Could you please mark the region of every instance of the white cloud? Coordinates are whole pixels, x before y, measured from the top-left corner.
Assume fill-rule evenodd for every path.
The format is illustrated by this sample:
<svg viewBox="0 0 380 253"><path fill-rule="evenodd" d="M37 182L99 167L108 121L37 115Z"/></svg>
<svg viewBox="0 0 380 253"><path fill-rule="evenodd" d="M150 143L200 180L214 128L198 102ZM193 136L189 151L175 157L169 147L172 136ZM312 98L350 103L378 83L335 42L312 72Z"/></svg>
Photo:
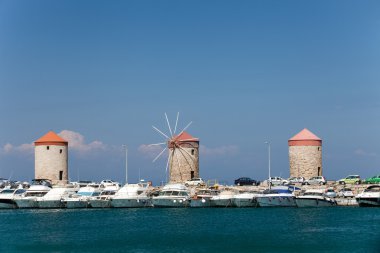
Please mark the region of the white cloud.
<svg viewBox="0 0 380 253"><path fill-rule="evenodd" d="M138 147L138 151L144 155L146 157L152 159L154 159L165 147L164 145L160 146L156 145L152 146L143 144Z"/></svg>
<svg viewBox="0 0 380 253"><path fill-rule="evenodd" d="M82 154L85 154L91 151L98 150L106 150L107 146L100 141L96 140L86 144L84 136L79 133L72 131L68 130L64 130L57 134L69 142L69 150ZM0 154L13 154L17 153L26 154L30 154L34 153L34 143L27 143L19 145L15 145L8 143L0 148Z"/></svg>
<svg viewBox="0 0 380 253"><path fill-rule="evenodd" d="M27 144L22 144L18 146L13 145L9 143L7 143L0 149L0 153L5 154L23 153L30 154L34 152L34 147L33 143Z"/></svg>
<svg viewBox="0 0 380 253"><path fill-rule="evenodd" d="M230 145L217 147L211 148L204 146L205 145L200 145L200 155L211 156L226 156L224 155L232 156L237 154L239 149L238 148L236 145Z"/></svg>
<svg viewBox="0 0 380 253"><path fill-rule="evenodd" d="M374 157L375 157L379 156L375 153L373 152L367 152L362 149L358 149L354 151L354 154L358 156Z"/></svg>
<svg viewBox="0 0 380 253"><path fill-rule="evenodd" d="M92 151L97 150L105 150L107 146L100 141L96 140L86 144L84 136L77 132L72 131L68 130L64 130L57 134L68 142L69 147L69 151L70 150L76 151L82 154Z"/></svg>

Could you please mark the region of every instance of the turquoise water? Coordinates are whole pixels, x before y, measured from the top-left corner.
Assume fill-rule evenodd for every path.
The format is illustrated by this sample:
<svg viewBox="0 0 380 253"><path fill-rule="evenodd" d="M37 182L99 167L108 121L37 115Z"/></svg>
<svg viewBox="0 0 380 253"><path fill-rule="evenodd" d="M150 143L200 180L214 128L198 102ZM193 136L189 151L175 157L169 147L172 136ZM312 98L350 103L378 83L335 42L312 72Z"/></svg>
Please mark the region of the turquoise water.
<svg viewBox="0 0 380 253"><path fill-rule="evenodd" d="M185 209L115 209L97 210L93 209L79 210L0 210L0 252L152 252L297 252L353 252L380 253L380 208L365 208L337 207L335 208L306 209L294 208L259 208L239 209L235 208Z"/></svg>

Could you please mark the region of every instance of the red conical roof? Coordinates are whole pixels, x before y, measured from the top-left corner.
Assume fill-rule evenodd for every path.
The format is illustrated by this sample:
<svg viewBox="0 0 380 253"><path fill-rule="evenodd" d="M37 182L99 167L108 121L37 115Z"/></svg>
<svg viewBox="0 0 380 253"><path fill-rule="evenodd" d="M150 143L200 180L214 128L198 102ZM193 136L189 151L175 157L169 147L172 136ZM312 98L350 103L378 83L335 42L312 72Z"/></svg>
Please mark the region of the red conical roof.
<svg viewBox="0 0 380 253"><path fill-rule="evenodd" d="M182 133L172 138L175 139L177 141L189 141L189 142L193 141L195 142L199 141L199 139L192 136L188 133L186 132L182 132Z"/></svg>
<svg viewBox="0 0 380 253"><path fill-rule="evenodd" d="M49 131L49 132L34 142L36 146L39 145L66 145L69 143L54 132L53 131Z"/></svg>
<svg viewBox="0 0 380 253"><path fill-rule="evenodd" d="M288 141L289 146L321 146L322 142L322 140L317 136L307 129L305 128L297 134L290 139Z"/></svg>

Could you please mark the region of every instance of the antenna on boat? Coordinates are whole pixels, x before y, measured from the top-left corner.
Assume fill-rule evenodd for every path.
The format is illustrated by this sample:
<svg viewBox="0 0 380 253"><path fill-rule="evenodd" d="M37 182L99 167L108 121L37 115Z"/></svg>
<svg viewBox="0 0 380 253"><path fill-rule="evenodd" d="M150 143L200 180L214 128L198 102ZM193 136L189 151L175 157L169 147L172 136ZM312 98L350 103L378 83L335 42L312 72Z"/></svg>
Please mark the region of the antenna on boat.
<svg viewBox="0 0 380 253"><path fill-rule="evenodd" d="M268 146L268 172L269 176L268 178L269 190L271 187L271 152L270 143L269 141L265 141L265 144L269 145Z"/></svg>
<svg viewBox="0 0 380 253"><path fill-rule="evenodd" d="M128 152L127 145L123 144L122 147L125 148L125 175L126 173L125 178L125 183L128 184L128 165L127 161L128 163L127 158Z"/></svg>

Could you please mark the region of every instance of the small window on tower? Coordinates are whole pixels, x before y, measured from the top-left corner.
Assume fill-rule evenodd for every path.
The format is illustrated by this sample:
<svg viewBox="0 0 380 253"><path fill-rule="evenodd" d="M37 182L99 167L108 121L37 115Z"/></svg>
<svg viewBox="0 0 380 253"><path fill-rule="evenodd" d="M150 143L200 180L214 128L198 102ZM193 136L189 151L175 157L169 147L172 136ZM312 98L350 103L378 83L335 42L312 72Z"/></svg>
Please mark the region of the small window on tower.
<svg viewBox="0 0 380 253"><path fill-rule="evenodd" d="M60 149L60 153L62 153L62 149Z"/></svg>
<svg viewBox="0 0 380 253"><path fill-rule="evenodd" d="M192 155L194 155L194 149L192 149L191 152Z"/></svg>
<svg viewBox="0 0 380 253"><path fill-rule="evenodd" d="M49 150L49 146L45 147L48 149L46 150Z"/></svg>

